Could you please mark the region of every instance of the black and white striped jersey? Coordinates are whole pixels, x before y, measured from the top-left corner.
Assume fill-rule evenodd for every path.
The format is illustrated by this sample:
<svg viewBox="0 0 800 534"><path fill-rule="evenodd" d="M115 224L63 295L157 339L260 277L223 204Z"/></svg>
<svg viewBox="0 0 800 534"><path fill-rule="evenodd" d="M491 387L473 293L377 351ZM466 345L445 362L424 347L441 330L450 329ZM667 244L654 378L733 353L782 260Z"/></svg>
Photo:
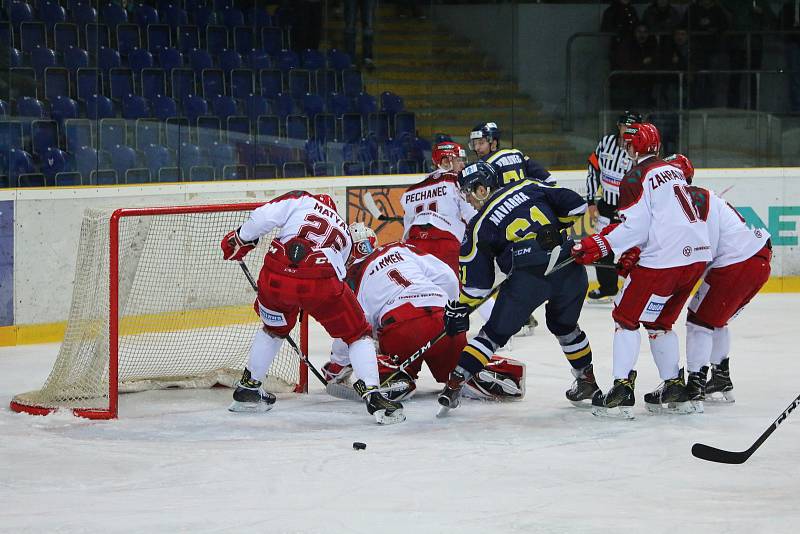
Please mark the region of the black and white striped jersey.
<svg viewBox="0 0 800 534"><path fill-rule="evenodd" d="M588 158L587 189L587 201L590 205L595 203L596 199L602 198L605 202L613 206L618 204L620 183L625 174L632 166L632 161L617 141L618 134L610 134L603 137L595 150Z"/></svg>

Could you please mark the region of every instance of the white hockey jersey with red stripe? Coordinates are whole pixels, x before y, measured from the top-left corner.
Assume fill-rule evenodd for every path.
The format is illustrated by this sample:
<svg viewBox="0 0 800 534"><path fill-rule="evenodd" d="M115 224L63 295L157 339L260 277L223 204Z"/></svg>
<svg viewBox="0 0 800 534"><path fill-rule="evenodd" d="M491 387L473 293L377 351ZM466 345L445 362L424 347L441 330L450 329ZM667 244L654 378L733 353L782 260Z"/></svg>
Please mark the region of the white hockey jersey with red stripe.
<svg viewBox="0 0 800 534"><path fill-rule="evenodd" d="M275 198L252 212L250 218L240 227L239 234L244 241L250 241L262 237L278 227L277 239L285 244L294 237L300 237L314 244L316 250L323 252L328 260L343 280L346 270L345 265L350 255L352 244L347 225L335 210L324 204L305 191L293 191Z"/></svg>
<svg viewBox="0 0 800 534"><path fill-rule="evenodd" d="M404 211L404 239L408 236L409 231L412 226L429 224L448 232L460 241L463 236L466 224L477 212L463 197L458 188L457 177L455 173L438 170L430 174L422 181L412 186L403 194L401 201Z"/></svg>
<svg viewBox="0 0 800 534"><path fill-rule="evenodd" d="M637 245L641 250L639 264L644 267L660 269L686 265L702 261L709 262L712 256L706 220L709 207L693 197L684 176L680 170L653 156L649 156L643 159L626 174L621 184L618 211L622 223L606 235L616 257Z"/></svg>
<svg viewBox="0 0 800 534"><path fill-rule="evenodd" d="M703 189L708 193L710 201L709 206L708 228L713 259L710 268L719 268L735 264L746 260L750 258L763 248L770 236L766 229L752 228L747 226L743 217L727 202L712 191Z"/></svg>
<svg viewBox="0 0 800 534"><path fill-rule="evenodd" d="M409 303L416 307L444 307L448 300L454 300L458 297L459 285L456 275L449 266L431 254L427 254L410 245L395 242L379 247L369 255L351 266L348 271L348 279L364 311L368 321L376 332L384 315L402 305Z"/></svg>

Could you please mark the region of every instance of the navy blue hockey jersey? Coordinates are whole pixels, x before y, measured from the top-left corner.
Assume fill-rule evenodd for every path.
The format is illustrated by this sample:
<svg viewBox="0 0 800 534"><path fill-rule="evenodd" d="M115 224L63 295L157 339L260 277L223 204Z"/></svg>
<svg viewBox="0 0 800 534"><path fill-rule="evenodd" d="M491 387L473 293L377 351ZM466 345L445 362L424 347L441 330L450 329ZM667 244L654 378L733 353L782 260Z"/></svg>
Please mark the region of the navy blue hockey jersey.
<svg viewBox="0 0 800 534"><path fill-rule="evenodd" d="M545 225L555 225L562 229L567 228L584 215L587 208L586 199L572 190L536 181L524 180L499 189L489 198L478 213L470 222L465 233L460 252L460 262L462 289L461 301L473 305L490 291L494 283L495 273L494 262L506 275L511 271L513 251L519 242L535 243L537 232Z"/></svg>
<svg viewBox="0 0 800 534"><path fill-rule="evenodd" d="M538 162L526 156L520 151L516 149L511 148L509 149L500 149L484 156L480 159L494 166L497 171L498 176L502 179L502 184L505 185L527 178L534 179L549 183L554 182L554 179L549 172L542 167Z"/></svg>

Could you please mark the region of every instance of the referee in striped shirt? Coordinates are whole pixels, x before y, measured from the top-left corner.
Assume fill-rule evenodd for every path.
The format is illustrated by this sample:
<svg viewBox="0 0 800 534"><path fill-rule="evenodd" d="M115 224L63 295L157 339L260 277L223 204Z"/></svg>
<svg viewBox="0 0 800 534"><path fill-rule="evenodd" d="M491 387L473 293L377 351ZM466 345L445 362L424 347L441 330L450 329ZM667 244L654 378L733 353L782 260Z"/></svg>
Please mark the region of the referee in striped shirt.
<svg viewBox="0 0 800 534"><path fill-rule="evenodd" d="M587 194L588 212L596 233L611 223L620 222L617 213L620 183L625 174L632 166L632 162L622 145L625 128L629 125L643 121L641 114L627 110L617 119L617 132L609 134L603 137L595 150L589 157L587 180ZM617 274L613 268L596 267L596 274L600 286L588 293L588 302L610 302L618 291ZM613 266L614 256L610 255L596 263Z"/></svg>

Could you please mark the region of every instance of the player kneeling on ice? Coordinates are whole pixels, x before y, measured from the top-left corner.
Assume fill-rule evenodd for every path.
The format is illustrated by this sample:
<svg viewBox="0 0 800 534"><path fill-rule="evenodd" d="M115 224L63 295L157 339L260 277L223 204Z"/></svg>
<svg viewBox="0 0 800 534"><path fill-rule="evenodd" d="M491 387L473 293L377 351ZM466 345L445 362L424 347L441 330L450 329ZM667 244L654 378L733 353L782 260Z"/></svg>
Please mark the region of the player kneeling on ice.
<svg viewBox="0 0 800 534"><path fill-rule="evenodd" d="M378 360L382 391L391 399L398 400L410 397L416 390L415 382L424 360L436 380L443 384L455 366L466 341L465 332L454 336L443 336L414 359L409 359L444 331L444 309L447 302L458 297L459 284L454 272L446 263L412 245L396 242L378 246L376 234L362 222L350 224L353 248L347 279L376 335L381 353ZM484 398L521 398L524 393L524 365L512 359L495 357L483 375L474 377L468 385L473 396ZM339 340L335 340L332 349L331 361L322 367L327 379L333 382L346 383L351 371L346 345Z"/></svg>
<svg viewBox="0 0 800 534"><path fill-rule="evenodd" d="M686 352L688 374L687 393L689 400L697 404L705 400L734 401L728 354L730 346L729 330L727 325L758 292L769 279L772 250L770 235L764 228L748 228L743 218L731 205L708 189L693 186L688 188L693 198L704 199L707 209L707 222L713 259L709 264L702 283L688 304ZM689 159L679 153L664 160L681 169L688 183L692 184L694 169ZM711 377L706 382L709 363L711 364Z"/></svg>
<svg viewBox="0 0 800 534"><path fill-rule="evenodd" d="M224 237L221 244L225 260L239 261L255 247L260 237L278 227L278 235L272 242L259 275L257 296L254 307L264 324L254 337L247 366L233 396L231 411L269 411L275 402L275 396L263 390L261 384L285 338L294 327L301 307L318 321L332 337L342 339L347 346L348 356L359 379L354 386L366 403L367 409L382 425L404 421L402 404L388 399L379 391L377 362L370 326L352 291L345 282L345 263L350 254L352 243L346 224L337 213L333 199L327 195L312 195L304 191L294 191L278 197L255 210L244 224Z"/></svg>
<svg viewBox="0 0 800 534"><path fill-rule="evenodd" d="M450 335L459 335L468 329L470 308L491 293L495 275L495 261L507 278L501 285L490 317L477 336L466 345L438 400L443 414L458 406L461 393L466 381L479 374L489 362L495 350L504 345L526 322L535 308L546 302L545 313L547 327L557 338L576 378L572 388L565 394L574 404L589 399L598 391L592 368L592 353L587 336L577 325L588 286L588 278L584 267L572 264L545 277L545 272L560 258L568 258L568 252L561 250L565 240L565 230L584 214L588 205L581 196L571 190L525 179L503 187L494 167L483 162L478 162L464 169L459 175L459 184L462 192L479 213L469 222L461 249L460 258L463 285L458 299L448 303L445 313L445 324Z"/></svg>
<svg viewBox="0 0 800 534"><path fill-rule="evenodd" d="M707 203L692 193L682 172L659 158L660 134L652 123L637 124L628 127L624 134L626 149L635 164L621 182L618 209L622 223L604 228L602 232L586 237L571 250L577 264L589 265L611 254L619 256L635 247L640 249L639 262L629 261L630 271L616 300L612 316L615 322L613 346L613 386L606 394L594 396L592 403L594 414L633 418L635 370L640 348L640 324L647 329L651 351L663 382L660 387L644 396L647 409L653 412L692 413L695 409L688 401L683 372L679 367L678 337L671 329L711 256L706 221Z"/></svg>

